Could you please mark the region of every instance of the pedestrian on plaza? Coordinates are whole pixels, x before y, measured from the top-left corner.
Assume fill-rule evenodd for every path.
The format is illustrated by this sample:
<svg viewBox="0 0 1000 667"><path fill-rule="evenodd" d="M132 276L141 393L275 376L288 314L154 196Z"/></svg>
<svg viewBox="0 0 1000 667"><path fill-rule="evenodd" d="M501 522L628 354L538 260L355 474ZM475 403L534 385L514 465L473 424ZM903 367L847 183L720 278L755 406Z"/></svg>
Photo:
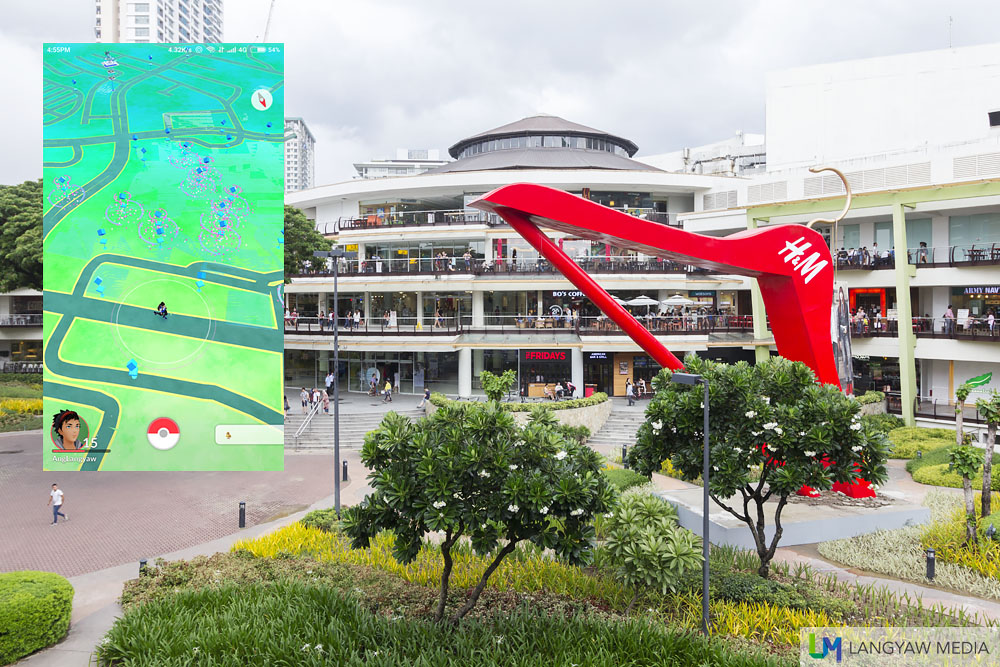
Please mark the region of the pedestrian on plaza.
<svg viewBox="0 0 1000 667"><path fill-rule="evenodd" d="M322 396L325 392L322 392L317 388L314 387L312 393L312 405L316 406L320 404L322 400Z"/></svg>
<svg viewBox="0 0 1000 667"><path fill-rule="evenodd" d="M322 393L322 403L323 409L326 414L329 414L330 401L330 397L329 393Z"/></svg>
<svg viewBox="0 0 1000 667"><path fill-rule="evenodd" d="M353 318L353 325L356 330L360 329L361 317L361 310L355 310Z"/></svg>
<svg viewBox="0 0 1000 667"><path fill-rule="evenodd" d="M320 309L318 318L319 322L320 331L323 331L325 327L326 316L324 312Z"/></svg>
<svg viewBox="0 0 1000 667"><path fill-rule="evenodd" d="M332 370L329 370L327 375L325 379L326 391L327 395L332 395L332 387L334 380L334 375Z"/></svg>
<svg viewBox="0 0 1000 667"><path fill-rule="evenodd" d="M383 329L386 329L390 327L390 315L388 310L386 310L385 312L384 310L383 323Z"/></svg>
<svg viewBox="0 0 1000 667"><path fill-rule="evenodd" d="M928 249L927 242L923 241L919 242L918 259L919 263L928 263Z"/></svg>
<svg viewBox="0 0 1000 667"><path fill-rule="evenodd" d="M64 500L64 496L63 491L59 489L57 484L53 483L51 487L50 496L47 505L51 505L53 510L53 520L51 525L56 525L58 521L58 517L61 516L68 522L68 517L61 510Z"/></svg>
<svg viewBox="0 0 1000 667"><path fill-rule="evenodd" d="M471 271L471 264L472 254L467 249L463 255L464 264L465 262L466 271Z"/></svg>
<svg viewBox="0 0 1000 667"><path fill-rule="evenodd" d="M301 390L300 395L302 411L303 414L306 414L309 402L310 394L306 388L302 386Z"/></svg>
<svg viewBox="0 0 1000 667"><path fill-rule="evenodd" d="M987 323L990 335L990 336L994 336L995 319L995 315L992 309L987 316Z"/></svg>
<svg viewBox="0 0 1000 667"><path fill-rule="evenodd" d="M646 382L644 378L640 378L638 382L639 386L639 395L640 397L644 396L647 392L647 387Z"/></svg>
<svg viewBox="0 0 1000 667"><path fill-rule="evenodd" d="M387 377L383 392L384 392L383 403L388 402L392 402L392 386L391 382Z"/></svg>
<svg viewBox="0 0 1000 667"><path fill-rule="evenodd" d="M628 403L628 407L634 405L635 401L635 393L634 386L630 380L626 380L626 385L625 390Z"/></svg>
<svg viewBox="0 0 1000 667"><path fill-rule="evenodd" d="M422 409L430 399L431 392L429 387L424 387L423 397L417 407L420 409Z"/></svg>
<svg viewBox="0 0 1000 667"><path fill-rule="evenodd" d="M556 398L561 399L564 397L565 389L561 382L557 381L554 389L555 391Z"/></svg>
<svg viewBox="0 0 1000 667"><path fill-rule="evenodd" d="M297 332L297 324L299 316L297 312L297 309L293 309L291 315L292 322L293 326Z"/></svg>
<svg viewBox="0 0 1000 667"><path fill-rule="evenodd" d="M290 408L290 406L287 395L283 395L284 403L284 411L286 416L288 415Z"/></svg>

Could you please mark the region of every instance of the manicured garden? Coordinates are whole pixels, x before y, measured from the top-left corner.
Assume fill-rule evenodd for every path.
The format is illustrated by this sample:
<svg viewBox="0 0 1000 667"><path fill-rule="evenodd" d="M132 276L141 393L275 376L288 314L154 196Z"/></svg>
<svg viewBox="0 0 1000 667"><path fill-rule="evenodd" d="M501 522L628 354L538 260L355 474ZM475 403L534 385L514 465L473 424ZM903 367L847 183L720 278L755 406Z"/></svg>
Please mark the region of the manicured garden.
<svg viewBox="0 0 1000 667"><path fill-rule="evenodd" d="M123 614L99 649L105 664L140 664L156 656L157 664L478 664L797 665L799 627L851 625L936 626L981 624L958 610L924 607L919 600L818 575L809 568L772 560L777 536L752 551L717 546L711 549L711 641L698 636L701 619L701 540L677 525L674 507L649 492L648 473L662 469L665 458L689 477L700 471L700 388L680 389L661 374L629 465L633 470L609 467L546 410L536 410L522 427L496 399L485 404L443 403L433 415L414 424L391 413L367 438L361 455L374 491L363 504L347 509L341 522L327 509L265 536L236 543L230 553L174 563L159 562L122 591ZM713 386L720 409L711 491L716 499L765 488L783 498L806 482L823 489L853 471L855 461L870 480L882 481L888 447L878 429L862 421L857 403L816 385L807 368L783 360L725 368L688 359L689 370L727 377ZM820 464L824 454L843 463L840 468Z"/></svg>
<svg viewBox="0 0 1000 667"><path fill-rule="evenodd" d="M41 429L42 421L41 415L42 409L42 378L40 374L20 374L2 373L0 377L0 432Z"/></svg>

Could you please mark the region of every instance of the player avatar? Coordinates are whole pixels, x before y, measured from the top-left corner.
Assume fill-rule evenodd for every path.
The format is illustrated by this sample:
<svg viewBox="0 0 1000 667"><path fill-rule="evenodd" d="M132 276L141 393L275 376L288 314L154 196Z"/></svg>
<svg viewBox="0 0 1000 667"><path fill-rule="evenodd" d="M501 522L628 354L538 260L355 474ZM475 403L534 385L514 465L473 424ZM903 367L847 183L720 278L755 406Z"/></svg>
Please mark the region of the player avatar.
<svg viewBox="0 0 1000 667"><path fill-rule="evenodd" d="M168 312L164 302L161 301L158 306L154 313L160 316L165 320L166 320L168 316Z"/></svg>
<svg viewBox="0 0 1000 667"><path fill-rule="evenodd" d="M77 412L70 410L62 410L53 416L53 438L59 449L68 450L79 450L81 447L79 440L81 429L81 420Z"/></svg>

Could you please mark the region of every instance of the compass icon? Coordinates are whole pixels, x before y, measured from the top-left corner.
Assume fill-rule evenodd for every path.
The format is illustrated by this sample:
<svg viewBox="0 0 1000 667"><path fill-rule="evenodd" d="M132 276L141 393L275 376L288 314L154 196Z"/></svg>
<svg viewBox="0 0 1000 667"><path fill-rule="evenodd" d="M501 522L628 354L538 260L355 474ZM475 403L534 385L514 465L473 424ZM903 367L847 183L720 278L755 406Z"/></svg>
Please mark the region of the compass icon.
<svg viewBox="0 0 1000 667"><path fill-rule="evenodd" d="M254 109L261 111L268 110L272 107L273 99L271 93L269 90L263 88L253 91L251 98L251 103Z"/></svg>

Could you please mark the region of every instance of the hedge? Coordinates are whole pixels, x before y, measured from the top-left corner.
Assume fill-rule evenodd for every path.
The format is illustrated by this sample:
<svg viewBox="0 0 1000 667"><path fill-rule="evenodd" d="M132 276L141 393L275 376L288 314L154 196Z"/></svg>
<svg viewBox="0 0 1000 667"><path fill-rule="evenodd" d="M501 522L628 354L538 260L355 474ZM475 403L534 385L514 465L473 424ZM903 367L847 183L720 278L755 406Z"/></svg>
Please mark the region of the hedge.
<svg viewBox="0 0 1000 667"><path fill-rule="evenodd" d="M19 571L0 574L0 664L12 663L22 657L53 644L62 639L68 633L74 589L67 579L57 574L37 571Z"/></svg>
<svg viewBox="0 0 1000 667"><path fill-rule="evenodd" d="M872 404L881 402L885 400L885 393L878 391L869 391L860 397L856 397L857 402L862 405Z"/></svg>
<svg viewBox="0 0 1000 667"><path fill-rule="evenodd" d="M327 532L340 532L340 521L335 508L329 508L327 509L315 510L308 513L300 520L300 523L307 528L315 528Z"/></svg>
<svg viewBox="0 0 1000 667"><path fill-rule="evenodd" d="M541 406L554 410L563 410L593 406L609 400L607 394L598 391L590 397L558 401L548 401L544 403L500 403L503 409L512 412L530 412L533 408ZM440 393L431 394L430 402L437 407L443 407L448 404L457 403L473 404L477 401L458 401L451 399Z"/></svg>
<svg viewBox="0 0 1000 667"><path fill-rule="evenodd" d="M963 481L959 474L949 469L949 463L940 463L942 464L929 465L918 468L913 474L914 481L924 484L956 488L963 488ZM982 490L982 468L980 467L976 475L970 479L972 488L978 490ZM1000 475L994 474L991 478L991 490L1000 492Z"/></svg>
<svg viewBox="0 0 1000 667"><path fill-rule="evenodd" d="M910 427L901 427L888 432L888 438L891 444L890 458L913 459L919 449L925 455L930 451L946 447L955 443L955 433L954 429Z"/></svg>
<svg viewBox="0 0 1000 667"><path fill-rule="evenodd" d="M608 468L601 471L602 475L607 479L608 483L614 487L620 492L632 487L639 486L648 483L649 479L635 471L622 468Z"/></svg>

